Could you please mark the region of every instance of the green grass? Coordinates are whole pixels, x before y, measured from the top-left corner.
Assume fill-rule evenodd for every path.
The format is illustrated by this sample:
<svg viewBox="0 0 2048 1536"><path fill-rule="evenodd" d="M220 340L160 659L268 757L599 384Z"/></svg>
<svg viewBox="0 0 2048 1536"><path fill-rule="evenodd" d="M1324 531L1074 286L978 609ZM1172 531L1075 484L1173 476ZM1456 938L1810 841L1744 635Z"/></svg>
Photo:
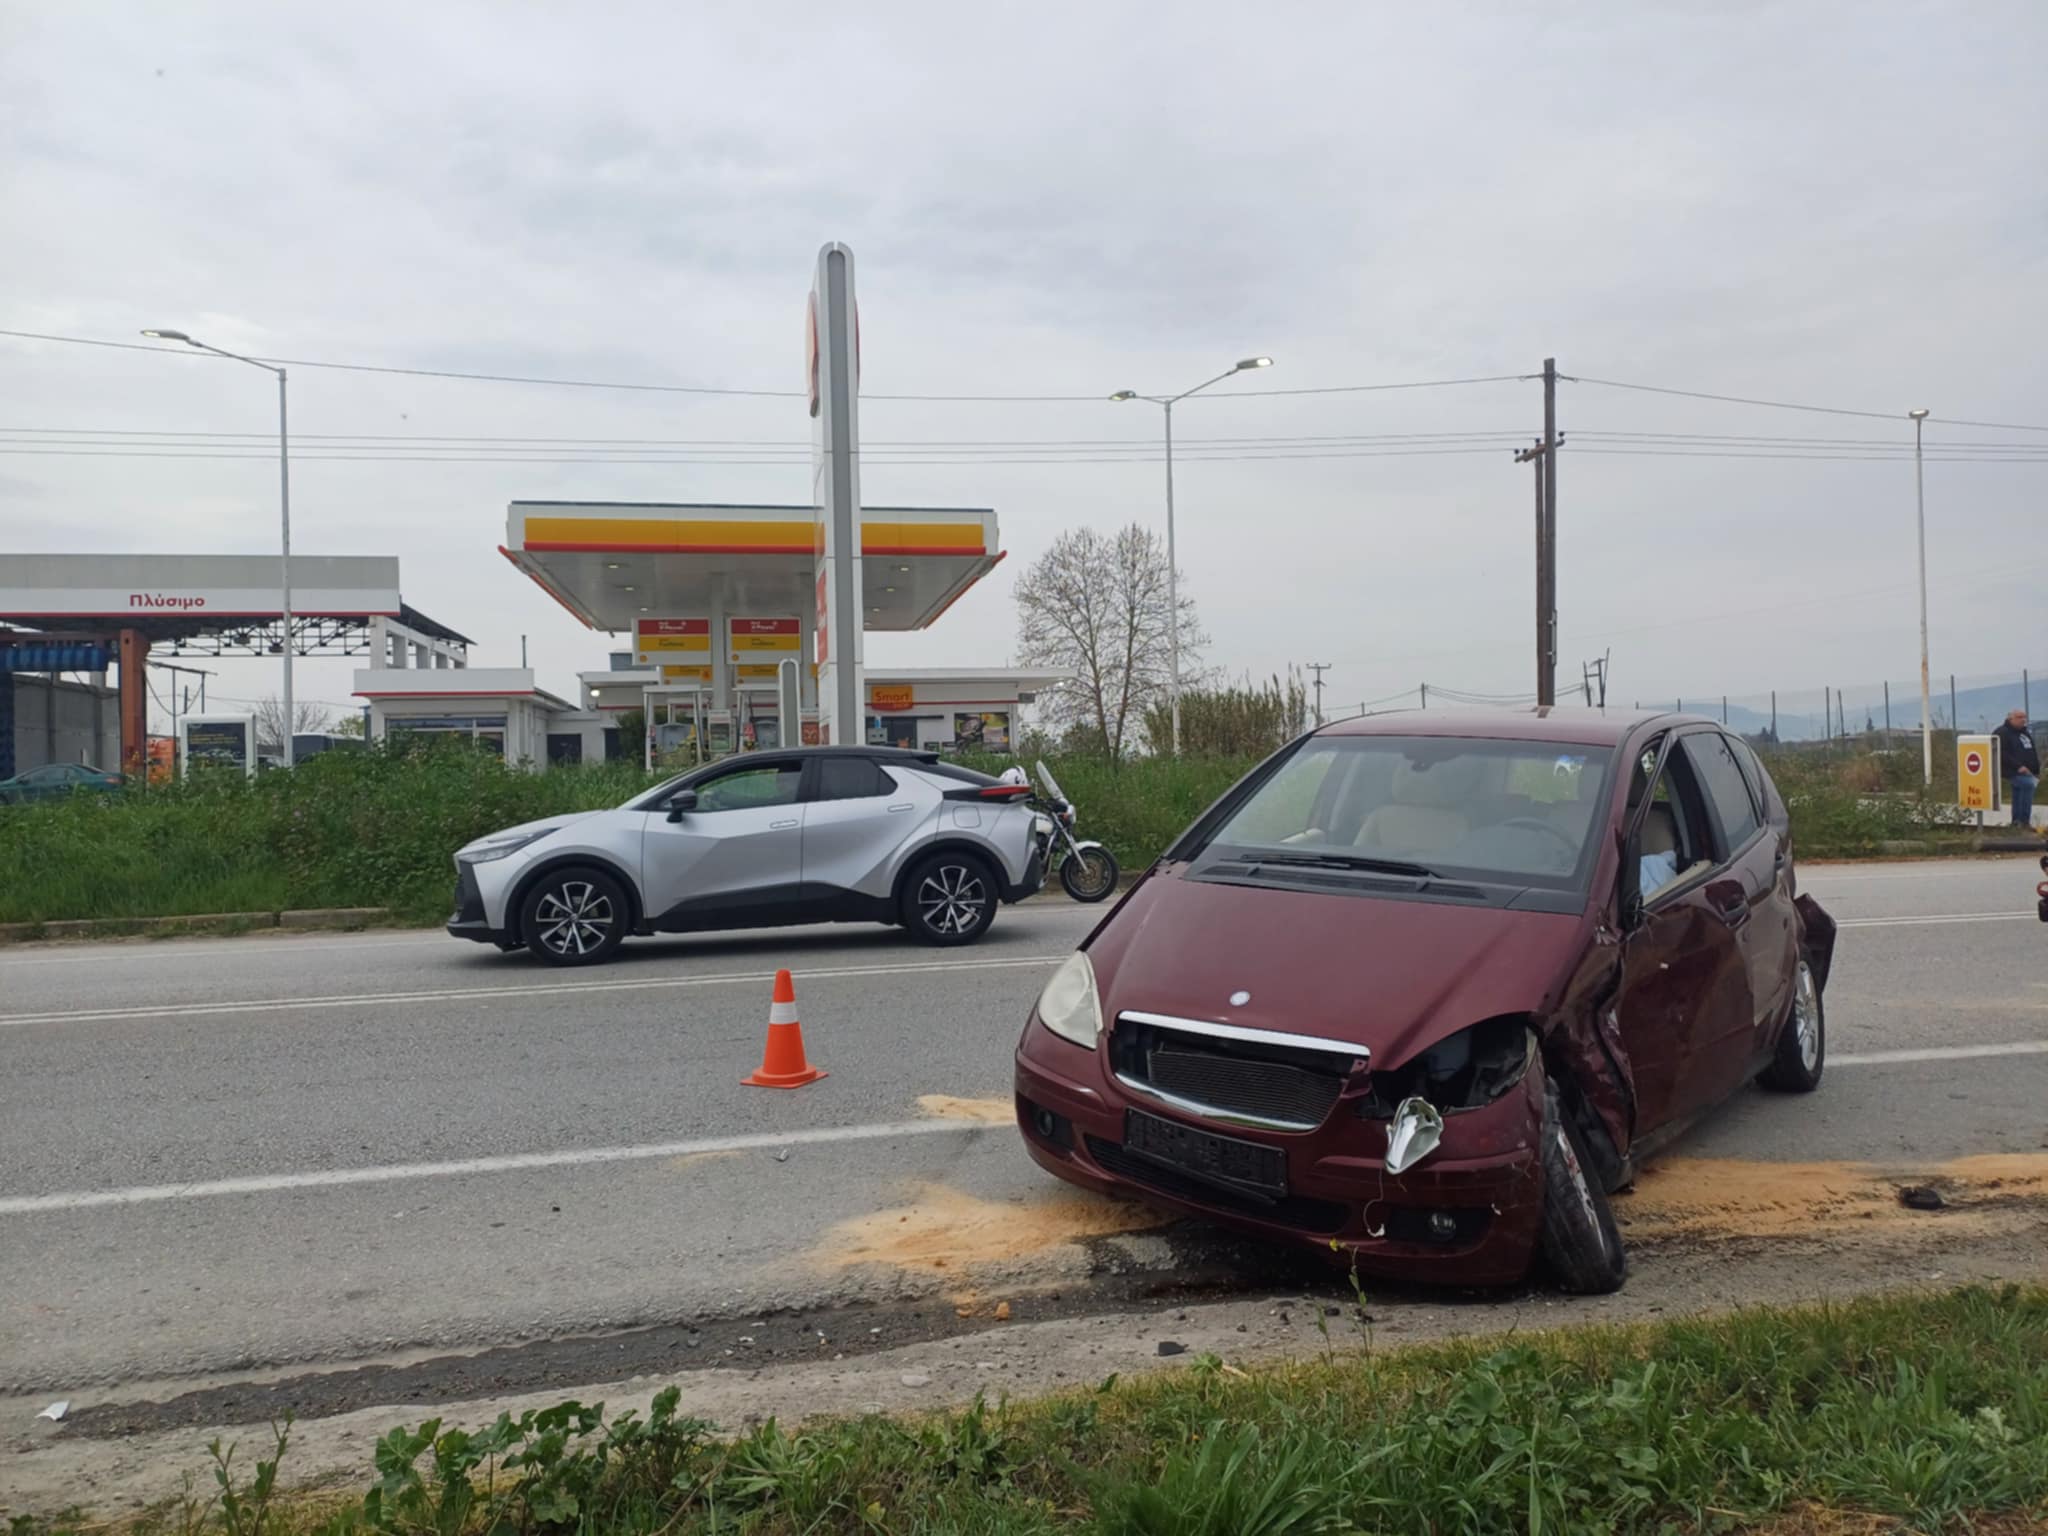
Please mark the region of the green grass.
<svg viewBox="0 0 2048 1536"><path fill-rule="evenodd" d="M291 771L247 780L219 775L107 797L85 795L0 810L0 923L269 911L299 907L382 907L406 921L427 923L445 916L453 889L453 849L488 831L549 815L618 805L654 781L634 766L620 763L531 775L450 743L429 750L326 753ZM1903 841L1930 851L1964 851L1974 832L1942 824L1943 806L1917 795L1918 756L1819 749L1777 749L1767 757L1790 805L1801 857L1867 858ZM1080 807L1079 833L1106 842L1127 872L1138 872L1254 764L1250 758L1145 759L1120 764L1064 756L1051 764L1065 791Z"/></svg>
<svg viewBox="0 0 2048 1536"><path fill-rule="evenodd" d="M676 1413L676 1393L663 1393L646 1419L570 1403L470 1434L431 1422L384 1437L359 1498L263 1504L244 1455L233 1506L186 1501L144 1519L136 1529L171 1536L324 1536L572 1532L626 1536L859 1532L1001 1536L1297 1536L1313 1532L1680 1532L1733 1530L1793 1510L1868 1511L1932 1533L1971 1516L2048 1508L2048 1290L2008 1288L1869 1300L1807 1310L1753 1310L1716 1319L1463 1342L1240 1372L1209 1356L1180 1371L1053 1398L909 1420L874 1417L789 1430L771 1422L733 1440ZM60 1536L73 1522L22 1522L15 1536Z"/></svg>

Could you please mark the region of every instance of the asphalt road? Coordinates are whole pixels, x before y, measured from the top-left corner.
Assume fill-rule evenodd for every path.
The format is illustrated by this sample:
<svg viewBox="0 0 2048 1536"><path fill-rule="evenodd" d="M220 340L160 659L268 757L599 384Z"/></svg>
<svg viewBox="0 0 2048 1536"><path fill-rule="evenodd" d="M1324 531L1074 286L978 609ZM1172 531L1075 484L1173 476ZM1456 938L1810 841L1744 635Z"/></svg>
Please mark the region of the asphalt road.
<svg viewBox="0 0 2048 1536"><path fill-rule="evenodd" d="M917 949L887 930L850 929L643 941L603 971L563 974L434 935L282 936L0 951L0 1392L51 1392L256 1367L357 1360L405 1349L488 1346L587 1330L914 1294L932 1282L916 1265L844 1267L856 1239L843 1224L876 1212L938 1210L942 1225L1000 1206L1025 1221L1059 1191L1025 1160L1010 1129L937 1113L928 1095L973 1102L1000 1117L1018 1025L1048 972L1096 920L1096 910L1043 901L1006 912L983 944L961 955ZM2048 931L2034 920L2031 860L1810 868L1802 881L1844 923L1829 997L1829 1081L1808 1100L1747 1093L1693 1135L1686 1152L1776 1161L1930 1159L2040 1149L2048 1099ZM795 969L807 1042L829 1079L793 1094L741 1087L760 1055L773 969Z"/></svg>

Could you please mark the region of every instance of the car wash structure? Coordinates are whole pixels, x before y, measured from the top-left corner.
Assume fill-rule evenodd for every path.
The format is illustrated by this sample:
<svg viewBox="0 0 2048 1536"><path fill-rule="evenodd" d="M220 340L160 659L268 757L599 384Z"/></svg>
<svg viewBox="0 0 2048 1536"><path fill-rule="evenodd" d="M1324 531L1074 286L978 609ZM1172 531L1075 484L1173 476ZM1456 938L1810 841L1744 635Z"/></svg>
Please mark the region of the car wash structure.
<svg viewBox="0 0 2048 1536"><path fill-rule="evenodd" d="M60 706L56 680L63 671L99 675L111 666L118 672L118 767L133 776L143 773L148 746L146 669L152 655L258 658L282 656L288 643L295 658L418 654L422 665L462 668L469 640L404 604L399 589L399 561L392 557L292 556L292 623L286 636L280 562L276 556L8 554L0 557L0 778L17 771L17 677L44 673L49 710Z"/></svg>

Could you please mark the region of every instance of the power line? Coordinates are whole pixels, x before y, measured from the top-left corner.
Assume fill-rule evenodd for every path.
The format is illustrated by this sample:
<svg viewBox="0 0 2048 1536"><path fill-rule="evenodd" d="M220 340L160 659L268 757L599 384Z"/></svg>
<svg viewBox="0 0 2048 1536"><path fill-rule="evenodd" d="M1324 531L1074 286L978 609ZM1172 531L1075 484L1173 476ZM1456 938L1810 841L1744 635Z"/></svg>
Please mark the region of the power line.
<svg viewBox="0 0 2048 1536"><path fill-rule="evenodd" d="M680 456L632 457L605 455L545 456L510 454L463 456L381 454L293 454L294 462L370 463L571 465L653 465L723 467L791 467L808 461L795 455L776 458L721 458ZM938 467L1149 464L1163 462L1162 453L1133 453L1113 456L1053 456L1010 458L978 455L944 458L901 458L862 456L865 465L883 467ZM1491 447L1403 448L1335 452L1184 453L1176 449L1177 462L1227 462L1461 455L1496 455L1502 450ZM117 459L277 462L274 454L168 450L164 451L88 448L52 449L0 446L0 455Z"/></svg>
<svg viewBox="0 0 2048 1536"><path fill-rule="evenodd" d="M779 399L806 398L805 392L517 375L276 357L251 357L253 361L270 365L437 379L640 392ZM1065 394L862 393L863 401L931 403L1107 403L1106 391ZM1329 394L1439 388L1486 383L1517 382L1517 374L1478 377L1299 388L1231 391L1230 399L1255 396ZM0 328L0 336L62 344L159 353L191 358L206 355L182 348Z"/></svg>
<svg viewBox="0 0 2048 1536"><path fill-rule="evenodd" d="M1885 412L1797 403L1750 397L1742 397L1688 389L1576 376L1572 382L1625 390L1768 408L1893 421L1905 420L1904 412ZM2048 426L1945 418L1950 424L2004 430L2048 432Z"/></svg>
<svg viewBox="0 0 2048 1536"><path fill-rule="evenodd" d="M780 449L809 453L811 445L804 439L632 438L597 438L520 435L507 436L395 433L296 433L293 440L372 444L543 445L727 447ZM1176 441L1192 445L1323 444L1517 438L1522 427L1488 430L1183 438ZM1138 438L864 439L863 447L949 449L1042 447L1046 448L1151 447L1157 442L1156 434ZM274 443L274 433L144 429L0 427L0 433L23 438L92 439L247 440L263 444Z"/></svg>

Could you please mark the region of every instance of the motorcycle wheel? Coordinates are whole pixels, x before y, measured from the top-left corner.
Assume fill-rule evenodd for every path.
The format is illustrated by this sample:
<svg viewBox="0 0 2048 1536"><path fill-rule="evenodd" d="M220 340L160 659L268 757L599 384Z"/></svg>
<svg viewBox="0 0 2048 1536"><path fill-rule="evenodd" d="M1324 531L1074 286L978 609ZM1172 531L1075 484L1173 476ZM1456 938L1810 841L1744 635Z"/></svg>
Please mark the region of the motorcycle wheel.
<svg viewBox="0 0 2048 1536"><path fill-rule="evenodd" d="M1062 860L1059 872L1060 882L1069 897L1078 902L1095 903L1104 900L1115 891L1120 873L1118 863L1106 848L1091 848Z"/></svg>

